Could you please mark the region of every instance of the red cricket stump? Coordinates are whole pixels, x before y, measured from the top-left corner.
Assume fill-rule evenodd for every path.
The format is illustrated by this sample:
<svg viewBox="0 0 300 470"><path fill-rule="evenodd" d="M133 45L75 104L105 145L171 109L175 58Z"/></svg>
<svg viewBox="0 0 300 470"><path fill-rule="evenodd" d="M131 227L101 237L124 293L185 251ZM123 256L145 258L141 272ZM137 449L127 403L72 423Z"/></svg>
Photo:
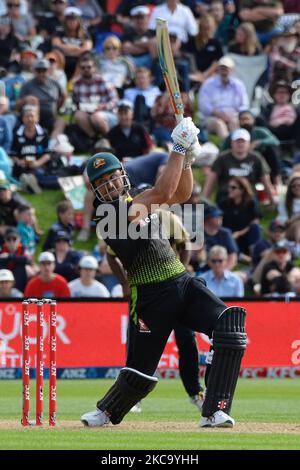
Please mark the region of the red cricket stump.
<svg viewBox="0 0 300 470"><path fill-rule="evenodd" d="M22 350L23 354L22 369L22 376L23 398L22 425L25 426L29 426L30 398L30 353L29 330L29 303L23 301L22 306Z"/></svg>
<svg viewBox="0 0 300 470"><path fill-rule="evenodd" d="M50 304L50 342L49 365L49 426L56 426L56 350L56 324L57 318L56 305L56 301L52 301Z"/></svg>
<svg viewBox="0 0 300 470"><path fill-rule="evenodd" d="M43 302L38 300L37 305L37 324L36 347L37 345L36 354L36 416L36 426L41 426L43 421L43 399L44 377L44 360L43 356L44 352L44 315Z"/></svg>

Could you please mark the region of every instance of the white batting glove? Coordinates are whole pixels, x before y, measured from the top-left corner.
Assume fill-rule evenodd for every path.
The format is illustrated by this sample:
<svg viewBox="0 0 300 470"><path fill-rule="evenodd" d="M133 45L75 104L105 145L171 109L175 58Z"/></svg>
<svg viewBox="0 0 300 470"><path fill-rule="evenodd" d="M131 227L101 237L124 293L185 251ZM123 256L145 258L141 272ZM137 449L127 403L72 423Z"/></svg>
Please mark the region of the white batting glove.
<svg viewBox="0 0 300 470"><path fill-rule="evenodd" d="M196 139L197 136L200 131L195 125L192 120L190 116L182 119L179 123L174 129L171 135L174 143L173 151L185 155L186 151Z"/></svg>
<svg viewBox="0 0 300 470"><path fill-rule="evenodd" d="M196 138L195 142L192 143L192 144L186 152L184 160L183 167L184 170L189 169L190 169L193 163L201 150L201 146L199 143L198 139Z"/></svg>

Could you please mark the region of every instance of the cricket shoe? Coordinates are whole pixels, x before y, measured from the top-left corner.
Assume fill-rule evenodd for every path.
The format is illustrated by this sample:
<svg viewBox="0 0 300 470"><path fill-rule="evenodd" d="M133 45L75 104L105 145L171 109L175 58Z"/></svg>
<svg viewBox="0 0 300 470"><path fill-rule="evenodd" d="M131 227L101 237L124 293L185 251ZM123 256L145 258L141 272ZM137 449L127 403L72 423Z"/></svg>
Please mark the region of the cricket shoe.
<svg viewBox="0 0 300 470"><path fill-rule="evenodd" d="M227 414L220 410L215 412L212 416L208 417L202 417L199 424L200 427L205 427L216 428L214 427L223 428L231 428L234 426L235 422L233 418Z"/></svg>
<svg viewBox="0 0 300 470"><path fill-rule="evenodd" d="M101 427L110 423L110 420L108 416L102 411L98 409L95 410L90 412L84 413L81 417L81 421L85 426L90 427Z"/></svg>
<svg viewBox="0 0 300 470"><path fill-rule="evenodd" d="M200 391L197 395L191 396L189 398L190 402L198 408L200 412L202 411L202 407L204 402L205 395L205 391Z"/></svg>
<svg viewBox="0 0 300 470"><path fill-rule="evenodd" d="M143 412L142 411L141 401L140 401L136 403L137 404L133 406L130 410L130 412L137 413Z"/></svg>

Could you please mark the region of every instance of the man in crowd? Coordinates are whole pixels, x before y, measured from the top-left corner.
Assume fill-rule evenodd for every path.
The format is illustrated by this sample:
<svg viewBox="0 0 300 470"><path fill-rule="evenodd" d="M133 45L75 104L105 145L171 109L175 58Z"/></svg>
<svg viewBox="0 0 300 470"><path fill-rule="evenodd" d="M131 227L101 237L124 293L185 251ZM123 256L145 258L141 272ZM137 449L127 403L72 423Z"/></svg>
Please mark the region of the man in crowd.
<svg viewBox="0 0 300 470"><path fill-rule="evenodd" d="M71 297L99 297L106 298L110 297L110 294L106 287L95 279L98 269L98 263L96 258L92 256L87 255L87 256L82 257L79 263L80 277L75 279L69 283L70 293L71 291Z"/></svg>
<svg viewBox="0 0 300 470"><path fill-rule="evenodd" d="M138 67L144 66L150 69L152 64L150 53L151 41L152 34L149 29L150 9L145 5L141 5L131 9L130 16L132 19L132 25L127 27L122 38L123 49L123 53L130 56L134 62L135 66Z"/></svg>

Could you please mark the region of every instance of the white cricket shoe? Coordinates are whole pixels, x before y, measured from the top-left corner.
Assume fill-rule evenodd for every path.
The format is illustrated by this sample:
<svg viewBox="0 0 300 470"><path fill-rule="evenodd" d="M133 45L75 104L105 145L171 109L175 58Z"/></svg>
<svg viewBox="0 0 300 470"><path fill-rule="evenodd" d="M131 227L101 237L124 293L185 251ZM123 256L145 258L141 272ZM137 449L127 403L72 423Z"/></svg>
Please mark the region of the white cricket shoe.
<svg viewBox="0 0 300 470"><path fill-rule="evenodd" d="M140 401L136 403L137 404L133 406L130 410L130 412L137 413L143 412L142 411L141 401Z"/></svg>
<svg viewBox="0 0 300 470"><path fill-rule="evenodd" d="M190 396L189 398L190 402L198 408L200 412L202 411L202 407L204 402L205 394L206 393L202 391L197 394L198 395Z"/></svg>
<svg viewBox="0 0 300 470"><path fill-rule="evenodd" d="M231 428L234 426L235 422L233 418L227 414L220 410L215 412L212 416L208 417L202 417L199 424L200 427L208 427L215 428L213 427L226 428Z"/></svg>
<svg viewBox="0 0 300 470"><path fill-rule="evenodd" d="M110 420L108 416L102 411L98 409L95 410L90 412L86 413L81 416L81 421L85 426L92 427L100 427L106 425L110 423Z"/></svg>

